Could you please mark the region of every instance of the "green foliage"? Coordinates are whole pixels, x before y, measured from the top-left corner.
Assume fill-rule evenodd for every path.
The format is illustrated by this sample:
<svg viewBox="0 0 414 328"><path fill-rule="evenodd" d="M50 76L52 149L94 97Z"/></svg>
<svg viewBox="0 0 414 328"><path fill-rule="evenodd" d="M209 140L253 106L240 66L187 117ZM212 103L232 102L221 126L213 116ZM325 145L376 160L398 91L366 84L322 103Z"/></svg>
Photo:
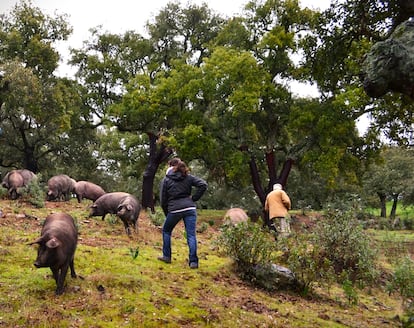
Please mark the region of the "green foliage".
<svg viewBox="0 0 414 328"><path fill-rule="evenodd" d="M399 292L402 297L404 310L407 317L408 318L406 322L403 322L403 327L410 327L414 320L414 262L409 256L405 256L400 262L397 266L391 280L389 282L387 287L390 293L395 291Z"/></svg>
<svg viewBox="0 0 414 328"><path fill-rule="evenodd" d="M224 253L234 260L237 266L240 271L250 271L255 265L265 265L273 262L274 258L274 241L269 236L269 234L265 233L259 225L251 222L242 222L236 225L224 225L221 230L222 234L218 237L218 245L223 248Z"/></svg>
<svg viewBox="0 0 414 328"><path fill-rule="evenodd" d="M288 238L280 239L278 242L280 249L286 250L283 256L289 268L293 271L303 287L301 293L306 295L313 290L314 285L319 284L329 286L335 279L335 274L333 270L332 263L325 255L322 247L318 243L313 243L312 234L306 233L294 233Z"/></svg>
<svg viewBox="0 0 414 328"><path fill-rule="evenodd" d="M46 195L43 186L40 182L42 178L41 174L37 174L35 179L31 180L28 186L22 188L20 192L23 199L27 201L34 206L38 208L43 208L45 205L45 201Z"/></svg>
<svg viewBox="0 0 414 328"><path fill-rule="evenodd" d="M313 98L312 100L296 100L292 105L290 113L289 129L300 155L300 173L304 178L308 178L313 185L319 185L332 192L353 189L358 182L369 153L370 147L361 149L362 139L358 136L355 126L354 118L350 114L347 107L339 101L334 100L322 102ZM323 188L318 194L324 191ZM325 196L321 193L320 197Z"/></svg>
<svg viewBox="0 0 414 328"><path fill-rule="evenodd" d="M158 227L161 227L163 224L165 220L165 216L163 212L160 208L157 207L155 210L155 213L149 212L151 213L148 213L149 218L152 224Z"/></svg>
<svg viewBox="0 0 414 328"><path fill-rule="evenodd" d="M106 220L109 224L113 225L117 225L119 221L119 220L118 216L113 214L110 214L106 216L107 220Z"/></svg>
<svg viewBox="0 0 414 328"><path fill-rule="evenodd" d="M274 289L275 285L269 279L272 275L272 271L271 264L275 262L275 246L273 238L261 228L259 224L253 223L249 222L242 222L236 225L223 225L221 231L221 235L217 238L216 243L224 253L232 259L236 265L236 269L242 278L266 289Z"/></svg>
<svg viewBox="0 0 414 328"><path fill-rule="evenodd" d="M389 281L388 290L391 292L396 291L400 293L403 298L405 305L410 306L411 301L414 297L414 262L409 256L405 256L400 262L397 266L390 282Z"/></svg>
<svg viewBox="0 0 414 328"><path fill-rule="evenodd" d="M414 164L414 154L412 149L407 149L400 147L387 147L382 149L380 161L370 166L369 170L364 174L364 192L366 195L377 196L379 206L381 206L382 211L381 215L385 217L387 215L386 200L393 199L394 205L389 212L392 219L396 217L397 206L398 200L401 196L406 199L405 204L410 204L410 197L404 197L409 195L413 192L414 179L414 175L411 169Z"/></svg>
<svg viewBox="0 0 414 328"><path fill-rule="evenodd" d="M53 73L57 67L59 59L59 55L53 46L55 42L59 41L66 40L72 31L67 21L67 15L55 15L54 17L46 15L37 7L34 7L30 1L21 1L14 6L10 13L4 14L0 17L1 22L0 27L0 33L1 43L8 46L1 47L0 54L1 61L19 58L24 63L26 67L33 69L36 73L36 75L46 77Z"/></svg>
<svg viewBox="0 0 414 328"><path fill-rule="evenodd" d="M377 255L373 243L364 231L351 211L345 212L333 211L327 213L325 217L318 223L315 229L312 233L312 240L314 245L318 245L324 255L331 263L339 281L346 279L363 284L374 282L378 275L376 264Z"/></svg>
<svg viewBox="0 0 414 328"><path fill-rule="evenodd" d="M378 276L377 263L377 257L372 243L357 221L350 212L337 212L330 212L318 222L316 226L311 232L294 234L290 238L278 241L280 249L285 249L284 259L303 286L302 292L306 294L313 289L313 285L320 284L329 286L335 281L347 285L347 281L362 287L375 281ZM344 292L354 295L351 289L344 288Z"/></svg>
<svg viewBox="0 0 414 328"><path fill-rule="evenodd" d="M130 247L129 250L131 256L134 261L138 256L140 251L139 246L138 246L135 248Z"/></svg>
<svg viewBox="0 0 414 328"><path fill-rule="evenodd" d="M206 232L209 226L209 223L205 222L203 222L198 226L197 231L198 233L202 233Z"/></svg>
<svg viewBox="0 0 414 328"><path fill-rule="evenodd" d="M354 287L352 282L350 280L346 279L345 279L342 284L342 287L349 304L352 305L357 305L358 301L358 294Z"/></svg>

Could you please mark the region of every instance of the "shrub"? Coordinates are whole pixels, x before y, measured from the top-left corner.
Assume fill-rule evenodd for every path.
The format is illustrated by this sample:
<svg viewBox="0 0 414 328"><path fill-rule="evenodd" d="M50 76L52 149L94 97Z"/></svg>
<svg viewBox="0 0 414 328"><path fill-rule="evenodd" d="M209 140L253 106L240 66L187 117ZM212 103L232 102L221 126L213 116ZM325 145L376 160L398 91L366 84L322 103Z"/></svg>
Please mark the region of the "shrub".
<svg viewBox="0 0 414 328"><path fill-rule="evenodd" d="M348 304L352 305L356 305L358 302L358 293L356 292L354 287L351 281L347 279L345 279L342 284L342 287L346 297L348 301Z"/></svg>
<svg viewBox="0 0 414 328"><path fill-rule="evenodd" d="M345 213L339 211L328 213L323 219L319 221L314 229L308 233L292 234L290 238L278 241L280 249L285 249L285 261L290 269L295 273L296 277L302 285L304 287L302 291L305 294L309 292L314 284L317 283L328 285L335 281L347 286L346 291L352 291L349 287L349 282L355 283L357 281L362 285L368 282L370 283L374 281L378 274L375 264L376 255L370 242L356 218L353 217L349 211Z"/></svg>
<svg viewBox="0 0 414 328"><path fill-rule="evenodd" d="M20 192L23 199L27 201L34 206L38 208L43 208L45 205L45 193L41 185L40 184L41 175L39 173L36 178L31 180L29 184L25 187L21 188Z"/></svg>
<svg viewBox="0 0 414 328"><path fill-rule="evenodd" d="M198 234L199 233L203 233L206 232L209 226L210 225L206 222L202 222L197 229Z"/></svg>
<svg viewBox="0 0 414 328"><path fill-rule="evenodd" d="M267 233L263 232L259 225L249 222L242 222L236 225L223 225L221 231L222 233L219 237L219 243L224 249L226 254L232 258L240 268L242 270L249 267L253 267L257 265L262 265L270 263L274 260L273 252L275 248L274 242Z"/></svg>
<svg viewBox="0 0 414 328"><path fill-rule="evenodd" d="M403 306L405 313L407 317L407 321L403 323L403 327L411 327L414 322L414 261L407 255L397 266L392 278L387 287L388 291L390 292L398 291L402 297L403 301Z"/></svg>
<svg viewBox="0 0 414 328"><path fill-rule="evenodd" d="M268 279L275 274L271 267L275 259L274 250L275 252L275 243L271 235L263 231L260 225L250 222L242 222L236 225L223 225L221 235L217 238L216 242L220 249L228 256L233 259L236 265L236 269L243 279L247 280L266 289L271 289L275 287L272 282L275 279Z"/></svg>
<svg viewBox="0 0 414 328"><path fill-rule="evenodd" d="M156 209L155 213L149 213L149 218L152 224L153 224L158 227L162 226L165 220L165 216L162 210Z"/></svg>
<svg viewBox="0 0 414 328"><path fill-rule="evenodd" d="M285 260L287 265L295 274L302 287L301 293L305 295L309 293L315 283L327 284L329 285L334 279L334 274L331 261L326 257L323 249L320 245L312 243L312 233L294 233L288 238L279 240L278 242L280 250L281 249L287 250L284 254Z"/></svg>
<svg viewBox="0 0 414 328"><path fill-rule="evenodd" d="M341 283L347 278L354 283L357 281L362 284L374 282L378 275L375 263L377 256L371 241L358 222L351 212L331 211L322 220L318 222L315 229L312 233L312 243L320 248L320 252L331 262L334 271L337 276L337 280Z"/></svg>

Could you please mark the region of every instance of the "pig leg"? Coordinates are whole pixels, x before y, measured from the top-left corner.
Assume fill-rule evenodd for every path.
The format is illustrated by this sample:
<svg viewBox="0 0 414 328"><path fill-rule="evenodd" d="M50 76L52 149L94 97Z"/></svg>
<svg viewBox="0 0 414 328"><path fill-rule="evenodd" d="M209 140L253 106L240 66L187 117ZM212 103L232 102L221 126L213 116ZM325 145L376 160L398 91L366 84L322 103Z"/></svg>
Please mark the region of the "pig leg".
<svg viewBox="0 0 414 328"><path fill-rule="evenodd" d="M52 268L51 266L52 274L53 272L53 277L56 283L57 287L55 293L57 295L58 295L62 294L63 290L60 290L59 292L59 275L60 277L59 271L61 271L57 268Z"/></svg>
<svg viewBox="0 0 414 328"><path fill-rule="evenodd" d="M131 235L130 229L129 225L127 221L123 221L125 229L125 231L128 236Z"/></svg>
<svg viewBox="0 0 414 328"><path fill-rule="evenodd" d="M72 278L76 278L77 277L74 267L74 260L72 257L72 261L71 259L69 266L70 265L71 276Z"/></svg>
<svg viewBox="0 0 414 328"><path fill-rule="evenodd" d="M63 293L64 289L64 283L68 269L69 265L67 263L60 268L60 270L56 270L56 276L55 278L57 286L55 293L56 295L60 295ZM54 271L54 275L55 277L55 273Z"/></svg>

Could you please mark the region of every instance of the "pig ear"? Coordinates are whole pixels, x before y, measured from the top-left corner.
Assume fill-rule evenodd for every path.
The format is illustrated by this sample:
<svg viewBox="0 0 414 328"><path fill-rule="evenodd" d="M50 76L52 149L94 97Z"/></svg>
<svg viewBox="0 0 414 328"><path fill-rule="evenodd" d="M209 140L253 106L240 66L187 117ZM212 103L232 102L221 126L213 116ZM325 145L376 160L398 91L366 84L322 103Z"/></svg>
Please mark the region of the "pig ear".
<svg viewBox="0 0 414 328"><path fill-rule="evenodd" d="M27 244L27 245L40 244L42 242L43 238L41 237L40 237L34 241Z"/></svg>
<svg viewBox="0 0 414 328"><path fill-rule="evenodd" d="M47 247L50 248L55 248L59 246L60 246L60 241L56 238L54 237L50 239L46 244Z"/></svg>
<svg viewBox="0 0 414 328"><path fill-rule="evenodd" d="M132 205L128 204L126 207L128 211L131 211L132 209Z"/></svg>

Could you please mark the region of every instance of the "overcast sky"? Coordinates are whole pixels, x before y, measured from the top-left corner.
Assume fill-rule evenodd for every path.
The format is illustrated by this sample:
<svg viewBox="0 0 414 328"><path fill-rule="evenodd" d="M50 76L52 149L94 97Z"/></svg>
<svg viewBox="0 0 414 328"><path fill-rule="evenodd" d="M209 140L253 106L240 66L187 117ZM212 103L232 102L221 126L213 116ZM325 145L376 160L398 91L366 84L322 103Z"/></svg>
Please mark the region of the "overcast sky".
<svg viewBox="0 0 414 328"><path fill-rule="evenodd" d="M83 41L87 40L90 36L89 29L97 26L102 25L104 31L115 33L122 33L128 30L133 30L145 35L144 27L147 21L152 19L168 3L173 1L169 0L89 0L32 0L33 4L38 7L45 13L52 15L56 14L69 14L69 22L73 28L73 33L67 43L71 48L80 48ZM244 6L249 0L210 0L206 1L200 0L180 0L179 2L184 5L190 4L198 4L207 3L209 8L228 17L241 13ZM330 0L301 0L302 6L323 9L329 6ZM17 0L0 0L0 13L9 12L19 1Z"/></svg>
<svg viewBox="0 0 414 328"><path fill-rule="evenodd" d="M145 25L148 20L152 20L156 14L170 2L171 0L82 0L32 0L33 5L40 8L44 13L53 16L56 14L67 14L69 23L73 28L73 33L68 40L59 45L58 49L63 58L63 62L57 73L62 76L72 76L75 71L63 63L69 58L69 48L81 48L83 41L90 39L90 34L89 29L102 25L103 31L119 34L129 30L133 30L141 34L145 35ZM179 2L184 6L190 3L200 5L207 2L209 8L218 13L228 17L241 13L248 0L180 0ZM331 0L301 0L302 6L317 9L326 9L329 5ZM310 95L315 95L315 89L311 87L305 87L302 85L292 85L292 91L303 96ZM0 0L0 13L10 12L13 7L20 1L18 0Z"/></svg>

